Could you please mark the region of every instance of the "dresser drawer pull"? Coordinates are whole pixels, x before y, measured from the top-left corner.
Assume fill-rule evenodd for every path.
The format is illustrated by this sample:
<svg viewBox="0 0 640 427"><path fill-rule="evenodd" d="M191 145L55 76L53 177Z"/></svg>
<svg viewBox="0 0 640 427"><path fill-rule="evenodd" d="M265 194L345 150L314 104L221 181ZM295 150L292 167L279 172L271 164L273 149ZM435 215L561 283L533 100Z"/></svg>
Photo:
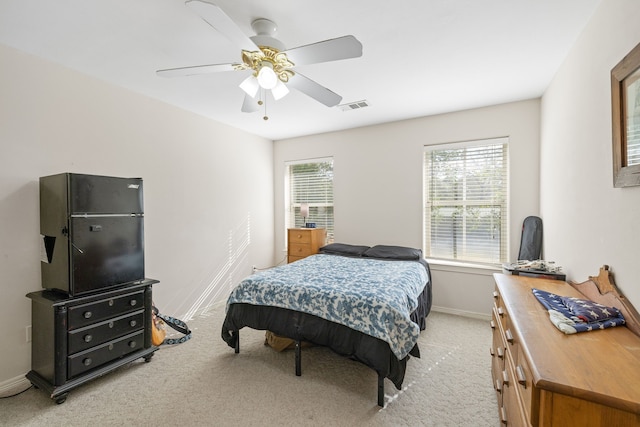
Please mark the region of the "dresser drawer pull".
<svg viewBox="0 0 640 427"><path fill-rule="evenodd" d="M490 325L491 329L495 329L496 327L496 326L493 320L490 322Z"/></svg>
<svg viewBox="0 0 640 427"><path fill-rule="evenodd" d="M90 366L92 362L92 359L90 358L84 358L82 362L84 366Z"/></svg>
<svg viewBox="0 0 640 427"><path fill-rule="evenodd" d="M505 332L506 340L511 344L515 343L514 342L514 338L510 329L507 329Z"/></svg>
<svg viewBox="0 0 640 427"><path fill-rule="evenodd" d="M497 350L497 352L498 358L503 359L504 357L504 351L502 347L498 347Z"/></svg>
<svg viewBox="0 0 640 427"><path fill-rule="evenodd" d="M497 310L500 317L503 317L504 315L504 309L501 307L500 306Z"/></svg>
<svg viewBox="0 0 640 427"><path fill-rule="evenodd" d="M90 319L92 317L92 313L91 311L87 311L83 313L83 317L86 319Z"/></svg>
<svg viewBox="0 0 640 427"><path fill-rule="evenodd" d="M505 386L509 386L509 378L507 370L506 369L502 371L503 381L503 383Z"/></svg>
<svg viewBox="0 0 640 427"><path fill-rule="evenodd" d="M506 409L503 407L501 407L500 410L500 414L501 422L503 425L507 425L508 424L507 420L507 416Z"/></svg>
<svg viewBox="0 0 640 427"><path fill-rule="evenodd" d="M499 292L497 291L493 291L493 297L497 299L498 297L499 299Z"/></svg>
<svg viewBox="0 0 640 427"><path fill-rule="evenodd" d="M134 327L138 324L137 323L135 320L131 320L130 322L130 326L133 327Z"/></svg>
<svg viewBox="0 0 640 427"><path fill-rule="evenodd" d="M87 343L91 342L93 338L91 334L88 334L83 337L83 338L86 343Z"/></svg>
<svg viewBox="0 0 640 427"><path fill-rule="evenodd" d="M115 300L111 299L108 301L108 305L110 306L113 306L114 305L114 301Z"/></svg>
<svg viewBox="0 0 640 427"><path fill-rule="evenodd" d="M128 345L130 348L134 348L138 345L137 344L135 340L131 340L133 341L129 341Z"/></svg>
<svg viewBox="0 0 640 427"><path fill-rule="evenodd" d="M516 375L518 379L518 383L524 387L526 390L526 376L524 370L520 364L516 368Z"/></svg>
<svg viewBox="0 0 640 427"><path fill-rule="evenodd" d="M133 299L132 299L129 304L131 305L129 306L136 306L137 304L137 300Z"/></svg>
<svg viewBox="0 0 640 427"><path fill-rule="evenodd" d="M499 393L501 393L502 392L502 388L501 383L499 379L496 379L495 382L495 390Z"/></svg>
<svg viewBox="0 0 640 427"><path fill-rule="evenodd" d="M494 347L490 347L490 355L493 357L495 357L495 352L493 348Z"/></svg>
<svg viewBox="0 0 640 427"><path fill-rule="evenodd" d="M108 326L111 330L114 326L114 323L115 322L111 321L108 323Z"/></svg>

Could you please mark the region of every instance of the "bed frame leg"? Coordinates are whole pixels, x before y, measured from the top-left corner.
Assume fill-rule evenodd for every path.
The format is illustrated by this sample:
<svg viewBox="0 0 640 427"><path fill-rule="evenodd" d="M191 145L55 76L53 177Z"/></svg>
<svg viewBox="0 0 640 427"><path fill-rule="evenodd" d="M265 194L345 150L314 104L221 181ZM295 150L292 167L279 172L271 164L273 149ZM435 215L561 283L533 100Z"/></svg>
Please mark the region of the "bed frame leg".
<svg viewBox="0 0 640 427"><path fill-rule="evenodd" d="M301 342L297 339L295 342L295 372L296 376L301 376Z"/></svg>
<svg viewBox="0 0 640 427"><path fill-rule="evenodd" d="M240 344L239 331L234 332L234 333L236 337L235 346L235 353L238 354L240 350Z"/></svg>
<svg viewBox="0 0 640 427"><path fill-rule="evenodd" d="M378 406L383 407L384 407L384 378L385 377L380 374L378 374Z"/></svg>

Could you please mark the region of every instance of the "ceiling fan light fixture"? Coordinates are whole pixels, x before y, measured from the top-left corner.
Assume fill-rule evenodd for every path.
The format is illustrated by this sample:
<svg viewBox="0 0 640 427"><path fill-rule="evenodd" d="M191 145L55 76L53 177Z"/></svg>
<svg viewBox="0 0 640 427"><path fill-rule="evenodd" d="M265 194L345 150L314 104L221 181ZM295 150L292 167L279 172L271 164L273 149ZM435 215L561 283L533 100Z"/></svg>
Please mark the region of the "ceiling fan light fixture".
<svg viewBox="0 0 640 427"><path fill-rule="evenodd" d="M273 69L273 65L268 61L264 61L259 71L257 76L257 80L259 84L262 88L270 90L274 88L279 80Z"/></svg>
<svg viewBox="0 0 640 427"><path fill-rule="evenodd" d="M253 98L257 95L260 86L257 78L253 74L243 80L239 86L246 94Z"/></svg>
<svg viewBox="0 0 640 427"><path fill-rule="evenodd" d="M283 82L278 79L276 84L272 90L271 88L271 92L273 96L276 101L282 98L288 94L289 93L289 89L287 87Z"/></svg>

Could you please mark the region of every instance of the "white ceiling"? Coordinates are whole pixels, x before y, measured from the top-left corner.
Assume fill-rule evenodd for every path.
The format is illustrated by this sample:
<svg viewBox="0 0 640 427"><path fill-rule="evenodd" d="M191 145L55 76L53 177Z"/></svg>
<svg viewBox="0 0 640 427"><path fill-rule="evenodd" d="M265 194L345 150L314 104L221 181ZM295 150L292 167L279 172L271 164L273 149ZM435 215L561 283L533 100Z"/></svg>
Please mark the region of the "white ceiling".
<svg viewBox="0 0 640 427"><path fill-rule="evenodd" d="M222 8L248 36L254 35L250 25L255 18L267 18L278 24L277 38L290 48L347 35L354 35L363 45L363 57L298 67L298 71L342 96L342 104L367 99L370 107L343 112L339 107L329 108L295 90L280 101L267 101L269 121L262 120L263 112L240 113L244 93L238 86L247 72L227 72L169 79L156 76L157 69L207 64L241 62L239 49L178 0L0 0L0 43L69 67L97 78L261 136L274 140L351 128L538 97L543 93L568 52L601 0L334 0L312 1L288 0L210 0Z"/></svg>

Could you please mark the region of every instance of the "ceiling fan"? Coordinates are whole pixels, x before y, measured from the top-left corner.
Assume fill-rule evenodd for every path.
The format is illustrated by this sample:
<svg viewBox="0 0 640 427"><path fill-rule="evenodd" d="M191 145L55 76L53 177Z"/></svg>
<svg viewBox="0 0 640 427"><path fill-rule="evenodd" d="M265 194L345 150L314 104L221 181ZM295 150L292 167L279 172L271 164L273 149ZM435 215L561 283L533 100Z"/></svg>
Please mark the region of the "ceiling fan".
<svg viewBox="0 0 640 427"><path fill-rule="evenodd" d="M343 98L339 95L294 70L296 66L353 58L362 56L362 45L354 36L350 35L289 49L274 37L277 27L272 21L262 18L254 20L251 25L257 35L250 37L246 36L235 23L217 5L201 0L187 0L185 4L211 26L241 48L242 63L210 64L158 70L156 75L164 77L176 77L226 71L243 71L250 70L251 74L241 82L240 87L246 92L241 112L253 112L258 110L262 104L260 97L260 89L271 92L274 99L278 100L287 95L291 87L329 107L337 106Z"/></svg>

